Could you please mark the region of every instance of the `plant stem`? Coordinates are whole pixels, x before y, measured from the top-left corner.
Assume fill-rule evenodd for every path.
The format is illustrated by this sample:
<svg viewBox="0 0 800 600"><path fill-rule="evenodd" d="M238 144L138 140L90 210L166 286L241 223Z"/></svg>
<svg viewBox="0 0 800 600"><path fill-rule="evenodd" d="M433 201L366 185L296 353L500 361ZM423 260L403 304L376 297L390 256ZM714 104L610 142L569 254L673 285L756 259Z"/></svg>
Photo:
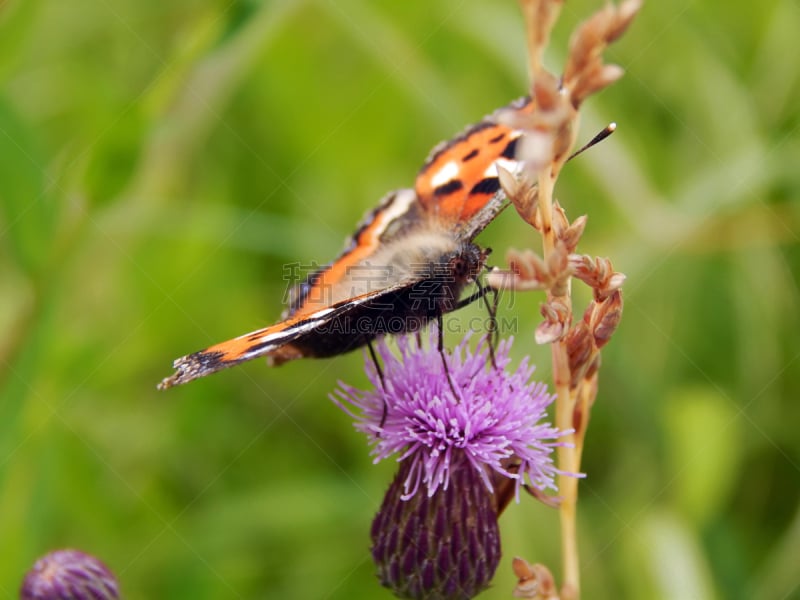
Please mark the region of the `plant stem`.
<svg viewBox="0 0 800 600"><path fill-rule="evenodd" d="M576 477L562 474L559 478L559 488L561 497L560 510L562 545L562 600L578 600L580 587L579 570L579 559L577 541L577 511L578 481ZM570 374L566 343L563 339L551 343L552 368L555 388L557 393L556 406L556 426L562 430L574 429L573 414L575 401L570 392ZM543 240L543 254L546 261L555 248L555 233L552 226L553 196L554 185L559 169L549 166L538 173L539 207ZM581 431L570 434L565 441L570 445L558 447L559 468L566 473L577 473L580 469L580 456L585 428L580 426ZM571 323L571 303L570 286L566 286L566 294L557 299L569 308L569 313L566 317L567 323ZM548 292L548 303L556 298Z"/></svg>
<svg viewBox="0 0 800 600"><path fill-rule="evenodd" d="M562 546L562 600L576 600L579 596L580 585L579 572L579 558L577 540L577 516L578 478L568 475L560 475L559 480L559 492L561 496L560 511ZM573 409L574 403L569 392L569 385L562 382L559 373L565 371L559 365L566 363L566 346L560 341L552 344L553 367L557 393L556 408L556 426L563 430L573 428ZM566 473L577 473L580 469L580 448L582 444L582 435L576 432L569 435L566 440L571 445L558 447L559 468Z"/></svg>

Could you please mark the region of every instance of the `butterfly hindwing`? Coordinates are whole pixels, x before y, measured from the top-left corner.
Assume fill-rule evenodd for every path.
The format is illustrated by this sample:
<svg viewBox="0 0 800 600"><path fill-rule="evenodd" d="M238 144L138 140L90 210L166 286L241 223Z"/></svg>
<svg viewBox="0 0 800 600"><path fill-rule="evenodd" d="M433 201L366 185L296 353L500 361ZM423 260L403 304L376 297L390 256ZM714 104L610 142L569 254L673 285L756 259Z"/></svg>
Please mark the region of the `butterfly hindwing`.
<svg viewBox="0 0 800 600"><path fill-rule="evenodd" d="M442 266L437 263L425 265L412 277L383 288L352 297L315 311L296 315L276 324L214 345L176 360L173 364L175 373L161 382L158 387L164 389L193 380L258 357L268 357L274 365L298 358L335 356L361 346L377 336L416 330L423 326L429 319L456 308L462 287L482 268L486 255L473 244L458 247L447 258L448 262Z"/></svg>

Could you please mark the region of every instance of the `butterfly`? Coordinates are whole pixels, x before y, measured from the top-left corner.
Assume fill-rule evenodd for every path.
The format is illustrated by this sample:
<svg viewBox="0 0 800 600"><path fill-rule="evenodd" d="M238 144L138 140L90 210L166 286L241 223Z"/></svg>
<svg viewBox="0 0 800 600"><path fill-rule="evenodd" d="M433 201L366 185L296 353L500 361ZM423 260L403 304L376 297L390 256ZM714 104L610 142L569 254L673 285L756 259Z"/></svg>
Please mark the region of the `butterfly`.
<svg viewBox="0 0 800 600"><path fill-rule="evenodd" d="M519 167L515 152L522 133L498 121L500 111L526 113L533 109L529 98L522 98L471 126L455 138L435 146L419 172L413 188L391 192L362 220L340 256L293 288L281 320L275 324L214 345L173 361L175 372L158 385L163 390L264 355L273 366L298 358L335 356L362 346L379 336L413 331L470 301L459 299L467 284L476 281L489 253L472 241L506 206L498 177L498 165L514 173Z"/></svg>

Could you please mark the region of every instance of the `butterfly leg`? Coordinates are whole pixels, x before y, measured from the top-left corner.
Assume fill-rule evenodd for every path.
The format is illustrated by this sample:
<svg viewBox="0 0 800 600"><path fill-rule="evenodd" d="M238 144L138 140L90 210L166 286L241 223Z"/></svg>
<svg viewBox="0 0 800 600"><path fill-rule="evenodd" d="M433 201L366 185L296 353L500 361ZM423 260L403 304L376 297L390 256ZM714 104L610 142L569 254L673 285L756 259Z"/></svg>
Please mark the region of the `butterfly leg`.
<svg viewBox="0 0 800 600"><path fill-rule="evenodd" d="M423 341L421 332L420 328L415 331L415 337L418 349L422 349L423 345Z"/></svg>
<svg viewBox="0 0 800 600"><path fill-rule="evenodd" d="M451 376L446 358L446 355L444 349L444 334L443 317L440 313L437 317L438 331L438 350L443 363L445 373L451 390L457 402L460 401L461 396L457 391Z"/></svg>
<svg viewBox="0 0 800 600"><path fill-rule="evenodd" d="M469 296L460 300L455 304L455 308L452 310L458 310L467 306L471 304L485 296L488 292L488 288L478 285L479 289L473 293Z"/></svg>
<svg viewBox="0 0 800 600"><path fill-rule="evenodd" d="M469 296L459 301L456 305L456 310L469 305L478 300L483 300L489 314L489 319L488 336L491 363L494 368L497 368L495 357L495 348L499 338L496 315L499 302L499 296L497 291L491 288L483 286L477 278L475 282L478 289ZM490 305L487 296L491 293L493 297L492 303Z"/></svg>
<svg viewBox="0 0 800 600"><path fill-rule="evenodd" d="M385 392L386 388L385 381L382 369L372 342L370 339L367 343L370 356L373 362L383 390ZM388 413L388 407L384 393L382 414L380 424L381 430L385 424Z"/></svg>
<svg viewBox="0 0 800 600"><path fill-rule="evenodd" d="M499 341L499 331L496 318L499 301L499 291L492 288L484 288L480 282L476 282L480 289L485 291L482 297L483 301L488 313L489 317L487 336L489 347L490 358L493 368L497 370L497 365L495 355L495 349ZM491 304L487 298L488 294L492 294L492 299Z"/></svg>

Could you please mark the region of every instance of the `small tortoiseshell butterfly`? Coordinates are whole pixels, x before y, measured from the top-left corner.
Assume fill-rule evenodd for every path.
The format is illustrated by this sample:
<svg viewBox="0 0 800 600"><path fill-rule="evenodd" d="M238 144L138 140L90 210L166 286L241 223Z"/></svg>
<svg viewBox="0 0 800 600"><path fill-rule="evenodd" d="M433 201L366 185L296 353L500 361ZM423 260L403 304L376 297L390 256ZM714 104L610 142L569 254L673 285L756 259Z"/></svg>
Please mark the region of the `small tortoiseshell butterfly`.
<svg viewBox="0 0 800 600"><path fill-rule="evenodd" d="M362 221L339 258L313 274L292 290L287 308L278 323L207 348L174 361L175 373L158 384L162 390L263 355L274 365L303 357L327 357L344 353L368 343L377 336L417 330L428 321L460 307L459 297L467 284L474 281L485 264L487 253L472 241L505 207L498 177L497 164L513 172L517 170L516 145L522 133L498 122L497 113L466 129L461 135L434 148L415 180L415 188L392 192ZM501 110L529 113L532 103L526 97Z"/></svg>

